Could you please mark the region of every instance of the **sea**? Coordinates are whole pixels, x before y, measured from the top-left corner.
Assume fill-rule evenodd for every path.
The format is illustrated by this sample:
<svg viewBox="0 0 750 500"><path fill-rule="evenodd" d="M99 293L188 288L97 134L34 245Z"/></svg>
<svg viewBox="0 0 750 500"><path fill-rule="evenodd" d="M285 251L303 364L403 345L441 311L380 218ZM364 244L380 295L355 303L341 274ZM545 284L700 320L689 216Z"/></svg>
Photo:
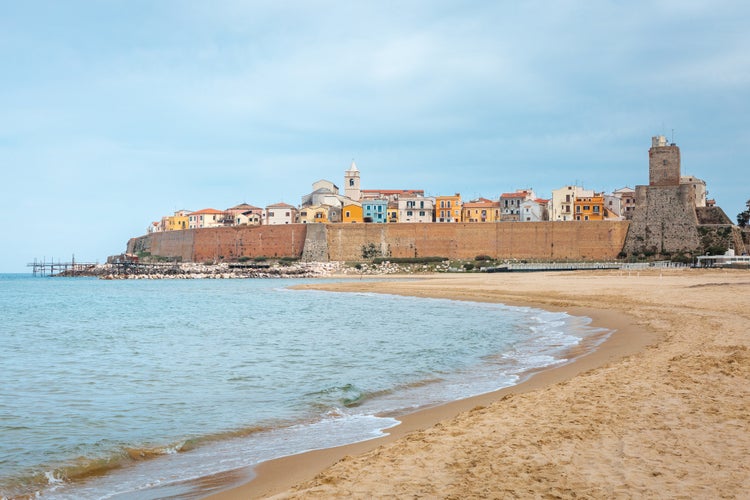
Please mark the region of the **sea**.
<svg viewBox="0 0 750 500"><path fill-rule="evenodd" d="M239 279L147 280L101 280L93 278L36 277L23 274L0 275L0 498L31 496L44 499L201 498L211 492L196 479L243 470L249 479L253 466L274 458L376 438L388 432L405 413L515 385L536 370L565 363L577 346L600 343L610 332L590 326L590 319L528 307L363 293L343 293L290 289L295 284L331 280Z"/></svg>

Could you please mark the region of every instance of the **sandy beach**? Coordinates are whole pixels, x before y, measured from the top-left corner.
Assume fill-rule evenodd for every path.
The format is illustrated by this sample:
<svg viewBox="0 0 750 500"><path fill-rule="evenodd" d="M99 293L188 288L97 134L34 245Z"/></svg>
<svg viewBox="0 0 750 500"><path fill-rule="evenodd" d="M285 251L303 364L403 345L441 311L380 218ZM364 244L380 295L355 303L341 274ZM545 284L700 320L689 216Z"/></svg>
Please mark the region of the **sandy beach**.
<svg viewBox="0 0 750 500"><path fill-rule="evenodd" d="M525 305L592 317L594 324L617 330L610 339L593 353L561 367L543 371L522 384L501 391L421 411L407 417L384 438L328 450L322 450L268 462L257 467L255 480L216 495L220 499L253 498L575 498L747 498L750 487L750 275L746 271L681 270L442 275L416 280L361 280L315 286L336 291L361 291Z"/></svg>

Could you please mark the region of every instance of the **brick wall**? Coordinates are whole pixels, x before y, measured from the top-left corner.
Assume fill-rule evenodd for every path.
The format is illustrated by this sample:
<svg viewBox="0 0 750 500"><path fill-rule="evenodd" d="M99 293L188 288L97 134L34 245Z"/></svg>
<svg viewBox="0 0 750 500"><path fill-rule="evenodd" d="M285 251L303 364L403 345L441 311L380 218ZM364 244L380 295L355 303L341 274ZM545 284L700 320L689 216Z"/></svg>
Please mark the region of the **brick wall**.
<svg viewBox="0 0 750 500"><path fill-rule="evenodd" d="M149 252L152 256L177 257L186 262L233 261L241 257L300 257L305 241L307 226L302 224L291 225L245 226L162 232L131 239L128 243L128 253Z"/></svg>
<svg viewBox="0 0 750 500"><path fill-rule="evenodd" d="M616 258L622 249L627 232L628 221L588 221L584 222L534 222L429 224L357 224L328 226L328 243L330 260L362 260L362 248L374 244L383 256L398 257L418 257L437 256L455 259L470 259L484 254L497 259L605 260Z"/></svg>
<svg viewBox="0 0 750 500"><path fill-rule="evenodd" d="M603 260L615 259L623 247L629 223L625 221L590 221L586 222L545 222L469 223L439 224L429 223L397 224L324 224L311 226L304 224L254 227L250 226L162 232L131 239L128 243L128 253L149 252L154 256L177 257L184 261L204 262L222 260L235 260L242 256L253 257L301 257L305 247L307 230L310 229L310 240L307 244L306 254L308 259L343 261L361 260L363 247L372 244L381 255L394 257L437 256L455 259L472 259L480 254L502 259Z"/></svg>

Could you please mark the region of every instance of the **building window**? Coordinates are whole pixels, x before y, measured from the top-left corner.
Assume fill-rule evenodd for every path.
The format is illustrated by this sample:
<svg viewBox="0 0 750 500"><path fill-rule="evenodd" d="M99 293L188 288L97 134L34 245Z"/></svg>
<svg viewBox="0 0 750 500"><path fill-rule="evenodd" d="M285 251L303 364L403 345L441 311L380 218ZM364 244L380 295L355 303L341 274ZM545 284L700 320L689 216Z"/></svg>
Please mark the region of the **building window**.
<svg viewBox="0 0 750 500"><path fill-rule="evenodd" d="M354 186L354 179L349 179L349 186Z"/></svg>
<svg viewBox="0 0 750 500"><path fill-rule="evenodd" d="M425 215L425 211L420 211L419 215L422 217L426 216Z"/></svg>
<svg viewBox="0 0 750 500"><path fill-rule="evenodd" d="M599 207L600 206L594 206L593 208L593 212L595 213L599 213L600 212Z"/></svg>
<svg viewBox="0 0 750 500"><path fill-rule="evenodd" d="M412 216L412 211L407 211L407 216Z"/></svg>

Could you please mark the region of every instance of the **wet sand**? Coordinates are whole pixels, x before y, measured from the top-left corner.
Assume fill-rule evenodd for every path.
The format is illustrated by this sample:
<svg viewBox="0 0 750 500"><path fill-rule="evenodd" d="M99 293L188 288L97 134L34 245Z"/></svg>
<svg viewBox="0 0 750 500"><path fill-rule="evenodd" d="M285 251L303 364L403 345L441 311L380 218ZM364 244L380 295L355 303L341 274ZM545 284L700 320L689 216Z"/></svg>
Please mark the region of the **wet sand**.
<svg viewBox="0 0 750 500"><path fill-rule="evenodd" d="M374 292L526 305L592 317L594 323L617 331L594 352L564 366L540 372L521 384L493 393L432 408L405 417L385 438L292 456L259 465L254 481L219 493L215 498L364 498L381 497L472 498L628 498L632 497L743 498L750 488L750 273L746 271L673 270L675 271L477 274L436 276L420 280L353 281L314 286L329 290Z"/></svg>

